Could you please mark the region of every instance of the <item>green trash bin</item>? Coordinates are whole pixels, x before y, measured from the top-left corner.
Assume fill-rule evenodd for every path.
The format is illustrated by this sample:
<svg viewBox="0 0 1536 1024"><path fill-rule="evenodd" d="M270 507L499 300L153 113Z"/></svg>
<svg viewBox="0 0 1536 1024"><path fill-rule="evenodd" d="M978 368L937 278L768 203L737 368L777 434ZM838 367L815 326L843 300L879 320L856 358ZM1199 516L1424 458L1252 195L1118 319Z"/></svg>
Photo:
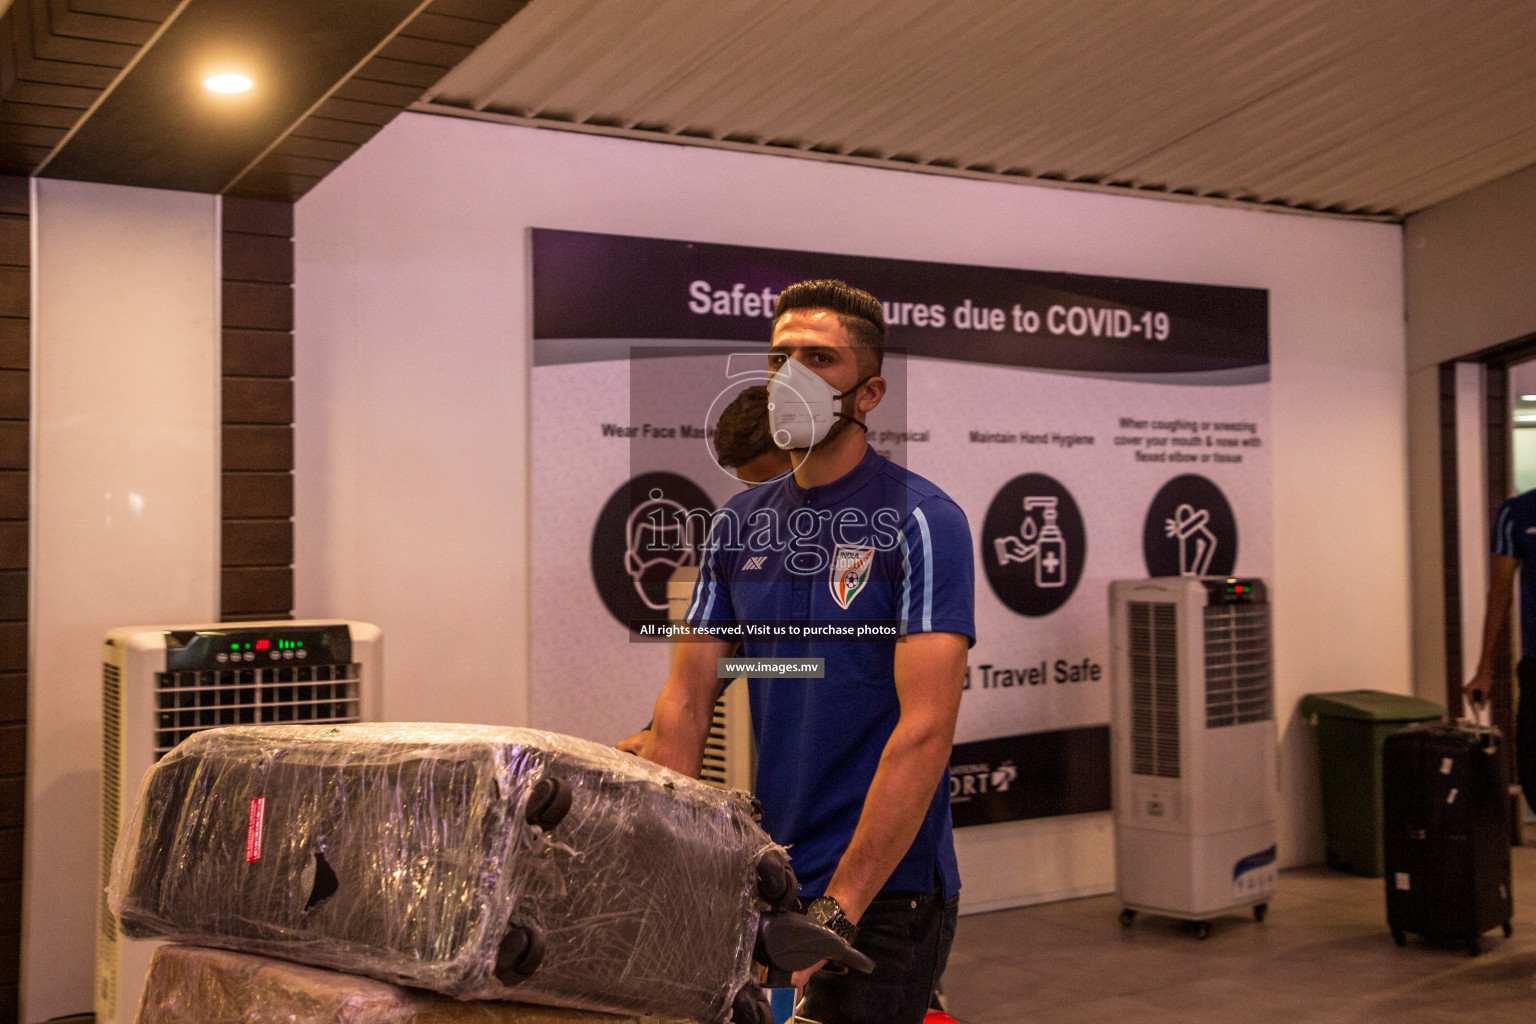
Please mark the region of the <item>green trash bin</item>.
<svg viewBox="0 0 1536 1024"><path fill-rule="evenodd" d="M1301 700L1299 708L1317 727L1327 863L1334 868L1369 877L1383 876L1382 747L1386 737L1414 722L1445 718L1442 705L1414 697L1368 690L1310 694Z"/></svg>

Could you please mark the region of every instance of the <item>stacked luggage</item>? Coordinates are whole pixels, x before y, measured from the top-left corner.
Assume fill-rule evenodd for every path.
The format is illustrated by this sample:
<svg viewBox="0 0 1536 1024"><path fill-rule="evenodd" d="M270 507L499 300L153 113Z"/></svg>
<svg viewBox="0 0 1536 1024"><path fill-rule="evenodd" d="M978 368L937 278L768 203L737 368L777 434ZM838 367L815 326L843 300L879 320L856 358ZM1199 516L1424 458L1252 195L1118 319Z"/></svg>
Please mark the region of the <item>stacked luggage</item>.
<svg viewBox="0 0 1536 1024"><path fill-rule="evenodd" d="M1510 785L1509 752L1498 729L1436 722L1414 725L1386 737L1383 748L1383 832L1388 923L1395 941L1402 946L1408 933L1463 945L1475 956L1481 951L1481 934L1500 925L1507 937L1511 932Z"/></svg>
<svg viewBox="0 0 1536 1024"><path fill-rule="evenodd" d="M286 960L472 1000L502 1000L632 1016L644 1014L723 1024L737 1006L761 1004L750 966L759 915L795 895L787 857L756 824L751 801L594 743L535 730L443 725L235 726L196 734L166 756L146 777L134 819L119 842L109 899L125 936L152 936Z"/></svg>

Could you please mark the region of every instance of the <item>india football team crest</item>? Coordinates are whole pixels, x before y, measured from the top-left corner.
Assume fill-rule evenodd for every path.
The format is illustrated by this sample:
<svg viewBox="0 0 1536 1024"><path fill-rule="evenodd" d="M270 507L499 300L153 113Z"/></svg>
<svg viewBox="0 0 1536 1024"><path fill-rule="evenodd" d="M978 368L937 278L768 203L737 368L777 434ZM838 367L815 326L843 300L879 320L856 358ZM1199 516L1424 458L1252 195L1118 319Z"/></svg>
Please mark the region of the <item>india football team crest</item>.
<svg viewBox="0 0 1536 1024"><path fill-rule="evenodd" d="M832 595L841 608L848 609L853 600L867 585L875 551L873 547L837 545L834 551L830 572L829 583Z"/></svg>

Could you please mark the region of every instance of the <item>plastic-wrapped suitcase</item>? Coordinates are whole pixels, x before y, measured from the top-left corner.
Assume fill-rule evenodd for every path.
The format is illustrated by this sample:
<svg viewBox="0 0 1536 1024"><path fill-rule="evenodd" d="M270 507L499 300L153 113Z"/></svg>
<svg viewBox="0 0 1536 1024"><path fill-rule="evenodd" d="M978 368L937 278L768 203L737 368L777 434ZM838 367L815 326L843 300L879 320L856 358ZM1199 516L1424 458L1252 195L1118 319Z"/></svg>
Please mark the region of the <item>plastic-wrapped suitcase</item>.
<svg viewBox="0 0 1536 1024"><path fill-rule="evenodd" d="M1395 941L1404 945L1407 933L1464 944L1474 956L1481 951L1481 934L1500 925L1509 936L1513 911L1509 838L1509 753L1497 729L1456 724L1426 723L1408 727L1387 737L1383 749L1383 811L1387 919Z"/></svg>
<svg viewBox="0 0 1536 1024"><path fill-rule="evenodd" d="M130 938L151 935L269 955L442 992L463 999L507 999L601 1011L725 1021L738 992L747 998L754 929L764 904L794 896L786 855L757 827L749 797L716 789L605 746L555 734L507 727L394 725L228 727L197 733L167 755L145 778L133 820L120 838L109 900Z"/></svg>

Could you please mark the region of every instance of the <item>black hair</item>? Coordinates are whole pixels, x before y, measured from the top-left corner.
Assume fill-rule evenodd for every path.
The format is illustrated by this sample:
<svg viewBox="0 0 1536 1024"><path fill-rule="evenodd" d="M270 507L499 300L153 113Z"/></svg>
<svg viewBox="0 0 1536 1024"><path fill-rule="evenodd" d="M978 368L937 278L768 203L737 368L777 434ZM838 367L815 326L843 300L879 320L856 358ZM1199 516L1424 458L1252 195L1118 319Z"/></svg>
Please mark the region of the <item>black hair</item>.
<svg viewBox="0 0 1536 1024"><path fill-rule="evenodd" d="M787 311L802 309L827 309L837 314L853 345L874 350L874 374L878 374L882 366L886 337L886 326L880 302L871 294L839 280L819 279L800 282L787 287L779 294L774 309L774 322Z"/></svg>
<svg viewBox="0 0 1536 1024"><path fill-rule="evenodd" d="M735 468L744 465L765 452L779 450L769 435L768 396L766 386L759 385L744 389L722 412L717 422L714 441L719 463L723 468Z"/></svg>

